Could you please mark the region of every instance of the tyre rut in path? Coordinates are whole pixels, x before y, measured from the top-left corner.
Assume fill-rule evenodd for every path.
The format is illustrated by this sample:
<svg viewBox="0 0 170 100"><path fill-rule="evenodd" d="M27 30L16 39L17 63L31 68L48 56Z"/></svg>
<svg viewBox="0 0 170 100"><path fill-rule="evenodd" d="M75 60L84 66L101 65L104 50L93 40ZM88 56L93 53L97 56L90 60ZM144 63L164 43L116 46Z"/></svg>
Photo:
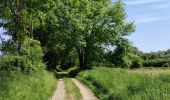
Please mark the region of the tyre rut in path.
<svg viewBox="0 0 170 100"><path fill-rule="evenodd" d="M58 83L57 84L57 88L54 93L51 99L49 100L65 100L65 94L66 96L65 92L66 94L65 89L65 87L63 79L59 79Z"/></svg>
<svg viewBox="0 0 170 100"><path fill-rule="evenodd" d="M73 78L71 79L80 90L80 92L82 96L83 100L98 100L97 97L95 97L93 92L82 84L81 84L77 79Z"/></svg>

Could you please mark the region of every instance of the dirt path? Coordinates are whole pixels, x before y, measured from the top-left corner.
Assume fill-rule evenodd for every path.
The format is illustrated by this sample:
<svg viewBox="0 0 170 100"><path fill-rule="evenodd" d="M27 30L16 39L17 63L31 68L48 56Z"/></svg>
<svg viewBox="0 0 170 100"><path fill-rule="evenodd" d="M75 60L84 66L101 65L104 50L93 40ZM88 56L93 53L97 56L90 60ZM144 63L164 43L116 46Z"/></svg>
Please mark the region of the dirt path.
<svg viewBox="0 0 170 100"><path fill-rule="evenodd" d="M66 94L65 89L64 81L61 79L58 80L57 88L52 97L50 100L65 100L65 92Z"/></svg>
<svg viewBox="0 0 170 100"><path fill-rule="evenodd" d="M94 95L92 91L89 90L91 89L89 89L79 82L77 79L73 78L71 79L80 90L80 92L83 98L83 100L98 100Z"/></svg>

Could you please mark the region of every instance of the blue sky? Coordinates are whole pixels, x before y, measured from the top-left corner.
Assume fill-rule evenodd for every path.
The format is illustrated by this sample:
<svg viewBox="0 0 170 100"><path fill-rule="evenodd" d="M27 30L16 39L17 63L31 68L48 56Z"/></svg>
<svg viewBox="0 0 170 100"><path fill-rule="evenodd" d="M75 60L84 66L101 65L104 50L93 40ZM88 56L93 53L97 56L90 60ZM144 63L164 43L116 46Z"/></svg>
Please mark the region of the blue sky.
<svg viewBox="0 0 170 100"><path fill-rule="evenodd" d="M127 20L130 21L135 21L136 28L136 32L132 34L129 38L133 43L135 46L139 48L139 50L143 51L144 52L149 52L154 51L165 50L170 49L170 0L123 0L125 4L125 8L127 13ZM2 31L4 30L0 29L0 33L4 32Z"/></svg>
<svg viewBox="0 0 170 100"><path fill-rule="evenodd" d="M127 13L127 20L130 21L135 21L136 28L136 32L131 35L129 39L132 41L135 46L139 48L139 50L140 50L144 52L149 52L154 51L165 50L170 49L170 0L123 0L125 4L125 8Z"/></svg>

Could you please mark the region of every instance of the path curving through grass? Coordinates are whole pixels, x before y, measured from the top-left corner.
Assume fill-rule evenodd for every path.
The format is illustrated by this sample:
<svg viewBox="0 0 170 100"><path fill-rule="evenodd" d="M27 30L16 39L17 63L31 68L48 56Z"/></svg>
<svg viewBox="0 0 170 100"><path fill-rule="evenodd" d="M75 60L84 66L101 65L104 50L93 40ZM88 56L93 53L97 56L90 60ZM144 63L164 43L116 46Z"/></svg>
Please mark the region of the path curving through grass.
<svg viewBox="0 0 170 100"><path fill-rule="evenodd" d="M77 79L73 78L71 79L80 90L80 92L82 96L83 100L98 100L97 97L95 97L93 92L88 88L78 81Z"/></svg>

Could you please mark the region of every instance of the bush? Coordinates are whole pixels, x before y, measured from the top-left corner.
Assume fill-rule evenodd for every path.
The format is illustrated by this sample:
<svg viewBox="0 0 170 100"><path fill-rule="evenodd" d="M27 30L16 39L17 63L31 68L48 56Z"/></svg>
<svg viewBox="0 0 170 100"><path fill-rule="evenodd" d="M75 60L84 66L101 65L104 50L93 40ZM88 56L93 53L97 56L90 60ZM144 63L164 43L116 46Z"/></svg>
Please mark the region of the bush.
<svg viewBox="0 0 170 100"><path fill-rule="evenodd" d="M45 68L45 64L41 62L36 61L32 61L28 59L27 58L26 56L12 55L7 55L9 56L4 56L6 57L1 58L0 63L0 70L13 71L20 71L25 73L29 73L35 71L40 71L44 69Z"/></svg>
<svg viewBox="0 0 170 100"><path fill-rule="evenodd" d="M165 68L169 63L170 65L170 59L155 59L151 60L144 60L143 62L143 66L146 67L165 67L162 65L166 65Z"/></svg>
<svg viewBox="0 0 170 100"><path fill-rule="evenodd" d="M134 68L138 68L142 67L142 63L141 60L135 60L131 63L133 64L129 67L132 69Z"/></svg>
<svg viewBox="0 0 170 100"><path fill-rule="evenodd" d="M20 54L12 55L7 55L0 58L0 100L48 100L50 97L55 87L56 82L54 77L50 74L45 71L45 65L42 60L43 56L43 54L42 50L38 41L32 39L26 38L23 43L21 47L21 52Z"/></svg>
<svg viewBox="0 0 170 100"><path fill-rule="evenodd" d="M68 74L72 77L75 77L77 74L78 76L78 74L80 71L81 70L77 67L73 67L68 70Z"/></svg>
<svg viewBox="0 0 170 100"><path fill-rule="evenodd" d="M169 63L166 63L161 66L163 67L170 67Z"/></svg>
<svg viewBox="0 0 170 100"><path fill-rule="evenodd" d="M39 41L33 39L27 38L25 38L21 47L21 55L25 55L27 58L28 59L34 62L38 61L42 61L43 57L44 53L43 55L43 50L42 49Z"/></svg>
<svg viewBox="0 0 170 100"><path fill-rule="evenodd" d="M26 38L25 39L21 47L21 54L11 55L7 55L1 58L0 63L0 70L17 71L15 70L21 71L27 73L34 71L40 71L45 69L45 65L42 60L43 56L43 52L40 46L40 42L37 41L32 39Z"/></svg>
<svg viewBox="0 0 170 100"><path fill-rule="evenodd" d="M27 60L26 56L21 56L9 55L11 56L6 56L2 58L1 57L0 64L0 70L12 71L16 71L29 72L35 70L35 68L31 63L29 60Z"/></svg>

